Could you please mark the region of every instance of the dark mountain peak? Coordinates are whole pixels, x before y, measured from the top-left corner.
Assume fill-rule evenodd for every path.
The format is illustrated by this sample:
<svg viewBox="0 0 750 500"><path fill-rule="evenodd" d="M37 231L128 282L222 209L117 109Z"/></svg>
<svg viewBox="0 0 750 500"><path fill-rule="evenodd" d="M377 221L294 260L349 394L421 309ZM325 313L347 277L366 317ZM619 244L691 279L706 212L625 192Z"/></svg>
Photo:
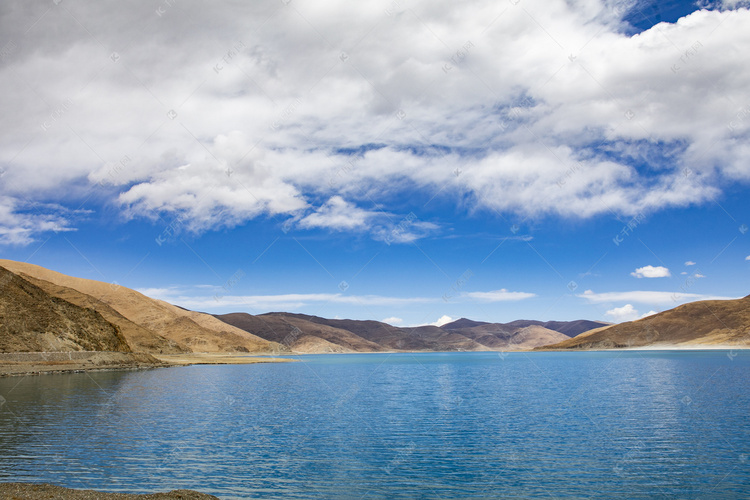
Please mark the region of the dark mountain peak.
<svg viewBox="0 0 750 500"><path fill-rule="evenodd" d="M465 318L460 318L460 319L444 325L441 328L445 330L451 330L465 328L469 328L488 324L490 323L485 322L475 321Z"/></svg>

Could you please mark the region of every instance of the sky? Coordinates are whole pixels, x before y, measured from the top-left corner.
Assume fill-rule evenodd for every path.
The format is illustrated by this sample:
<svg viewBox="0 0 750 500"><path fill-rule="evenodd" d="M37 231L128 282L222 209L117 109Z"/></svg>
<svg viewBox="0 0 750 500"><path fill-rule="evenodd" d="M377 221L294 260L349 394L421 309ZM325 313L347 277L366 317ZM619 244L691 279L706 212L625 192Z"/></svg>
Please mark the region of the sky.
<svg viewBox="0 0 750 500"><path fill-rule="evenodd" d="M750 293L750 12L744 2L659 2L580 0L417 1L262 0L250 2L132 1L33 0L0 4L0 257L37 264L63 273L128 287L186 308L212 313L289 311L326 317L385 321L398 326L439 324L462 317L496 323L518 319L630 321L695 300L744 297Z"/></svg>

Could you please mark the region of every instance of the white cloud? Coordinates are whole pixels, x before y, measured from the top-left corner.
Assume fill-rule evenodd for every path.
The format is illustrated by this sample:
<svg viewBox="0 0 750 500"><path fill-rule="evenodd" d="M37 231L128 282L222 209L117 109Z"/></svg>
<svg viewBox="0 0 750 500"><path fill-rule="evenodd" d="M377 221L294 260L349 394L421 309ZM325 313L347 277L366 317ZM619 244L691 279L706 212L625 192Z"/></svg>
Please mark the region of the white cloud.
<svg viewBox="0 0 750 500"><path fill-rule="evenodd" d="M676 306L680 304L701 300L732 300L740 297L732 297L708 295L689 293L662 291L644 291L612 292L596 293L590 290L586 290L583 294L578 294L577 297L585 299L591 303L607 303L626 302L655 305L669 305Z"/></svg>
<svg viewBox="0 0 750 500"><path fill-rule="evenodd" d="M382 320L381 321L381 322L392 325L400 325L405 321L401 318L395 317L390 317Z"/></svg>
<svg viewBox="0 0 750 500"><path fill-rule="evenodd" d="M12 44L4 48L1 81L0 161L7 196L32 195L54 201L83 198L88 188L120 207L126 216L169 220L182 215L187 229L201 231L235 225L260 216L300 217L301 227L359 232L373 223L367 206L421 189L458 205L469 198L474 206L531 215L556 214L568 217L589 217L613 211L624 215L707 202L731 181L750 181L750 122L747 109L732 103L745 103L750 66L737 64L737 55L750 51L750 11L698 11L676 23L663 23L636 36L625 36L609 2L524 1L523 7L477 0L455 4L419 0L390 7L364 7L337 0L314 6L248 2L212 9L188 0L158 8L130 4L61 6L35 2L5 9L0 19L0 29ZM35 231L33 223L19 218L5 229L5 241L26 242ZM247 30L246 19L264 20L259 30ZM156 48L170 46L169 57L153 57ZM310 214L318 199L329 201ZM422 234L405 231L403 239ZM654 168L640 169L645 159Z"/></svg>
<svg viewBox="0 0 750 500"><path fill-rule="evenodd" d="M750 261L750 255L748 255L745 259L746 261Z"/></svg>
<svg viewBox="0 0 750 500"><path fill-rule="evenodd" d="M421 297L407 298L367 295L362 296L338 294L319 293L315 294L290 294L268 295L218 295L214 297L188 296L179 296L155 297L187 308L234 307L247 307L258 310L278 310L283 309L287 310L300 308L315 304L325 303L370 306L389 306L394 307L437 302L437 299Z"/></svg>
<svg viewBox="0 0 750 500"><path fill-rule="evenodd" d="M75 228L70 227L72 222L81 212L71 211L59 206L44 204L38 204L23 202L11 197L0 195L0 245L28 245L47 234L52 233L75 231Z"/></svg>
<svg viewBox="0 0 750 500"><path fill-rule="evenodd" d="M506 289L501 289L499 290L484 292L465 292L461 294L461 296L483 302L493 302L516 301L535 297L537 294L525 292L511 292Z"/></svg>
<svg viewBox="0 0 750 500"><path fill-rule="evenodd" d="M648 266L637 268L634 272L630 273L632 277L633 276L639 278L653 278L670 277L671 275L669 269L665 267L661 266L655 266L648 265Z"/></svg>
<svg viewBox="0 0 750 500"><path fill-rule="evenodd" d="M361 230L369 227L369 220L373 218L377 213L358 208L352 204L347 202L341 196L334 196L315 212L303 218L298 224L304 228L323 228L341 231L342 230Z"/></svg>
<svg viewBox="0 0 750 500"><path fill-rule="evenodd" d="M430 325L440 327L446 324L453 322L455 320L451 317L446 315L442 315L438 320L434 322L429 324Z"/></svg>
<svg viewBox="0 0 750 500"><path fill-rule="evenodd" d="M696 278L705 278L706 276L700 273L695 273L694 276Z"/></svg>
<svg viewBox="0 0 750 500"><path fill-rule="evenodd" d="M692 266L696 265L696 262L692 261L686 261L684 265L687 266Z"/></svg>
<svg viewBox="0 0 750 500"><path fill-rule="evenodd" d="M640 317L641 319L644 318L657 314L658 314L658 311L651 310L646 313L642 314Z"/></svg>
<svg viewBox="0 0 750 500"><path fill-rule="evenodd" d="M143 288L135 290L144 295L194 310L210 310L216 308L234 307L239 309L248 308L265 311L289 310L328 303L361 306L399 307L441 303L445 300L441 297L394 297L374 295L350 295L342 293L298 293L267 295L247 295L233 294L222 287L201 285L191 286L170 286L158 288ZM497 302L521 300L537 296L533 293L517 292L509 292L505 290L488 292L461 293L454 299L461 301ZM206 289L210 290L210 295L206 295ZM387 318L395 320L400 318Z"/></svg>
<svg viewBox="0 0 750 500"><path fill-rule="evenodd" d="M627 304L623 306L606 311L605 316L607 316L614 321L618 323L638 319L639 315L638 311L630 304Z"/></svg>
<svg viewBox="0 0 750 500"><path fill-rule="evenodd" d="M300 219L296 226L306 229L317 228L339 231L369 231L374 239L388 244L397 243L409 243L415 241L439 230L439 226L430 222L418 220L412 212L404 217L378 210L366 210L358 207L337 195L331 198L321 207Z"/></svg>

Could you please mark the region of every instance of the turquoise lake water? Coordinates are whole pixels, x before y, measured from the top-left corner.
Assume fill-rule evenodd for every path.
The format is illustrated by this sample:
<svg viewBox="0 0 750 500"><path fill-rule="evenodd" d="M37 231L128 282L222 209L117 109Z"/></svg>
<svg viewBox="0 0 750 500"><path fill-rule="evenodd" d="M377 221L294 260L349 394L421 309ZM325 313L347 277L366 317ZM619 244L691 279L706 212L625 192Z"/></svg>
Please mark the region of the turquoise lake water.
<svg viewBox="0 0 750 500"><path fill-rule="evenodd" d="M750 498L750 353L746 351L632 352L309 355L296 363L190 367L121 372L105 372L0 379L0 481L50 482L68 487L145 493L180 488L196 489L225 499L246 498Z"/></svg>

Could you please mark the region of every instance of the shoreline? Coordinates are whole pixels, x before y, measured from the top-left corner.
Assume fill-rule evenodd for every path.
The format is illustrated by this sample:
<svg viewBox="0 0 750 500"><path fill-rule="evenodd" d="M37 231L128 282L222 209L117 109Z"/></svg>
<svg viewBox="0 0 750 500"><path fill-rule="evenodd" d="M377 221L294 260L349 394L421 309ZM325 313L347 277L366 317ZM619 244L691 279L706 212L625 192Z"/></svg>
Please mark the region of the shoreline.
<svg viewBox="0 0 750 500"><path fill-rule="evenodd" d="M98 351L74 351L72 352L38 352L0 353L0 377L27 376L105 371L124 371L180 367L193 365L244 364L285 362L295 361L279 358L256 357L242 353L190 353L174 355L152 355L144 353L129 353Z"/></svg>
<svg viewBox="0 0 750 500"><path fill-rule="evenodd" d="M35 500L41 498L48 498L58 500L174 500L221 500L217 497L192 490L174 490L167 492L145 494L113 493L87 489L85 490L68 488L46 483L38 483L0 482L0 494L5 498L10 498L18 500Z"/></svg>
<svg viewBox="0 0 750 500"><path fill-rule="evenodd" d="M306 353L271 354L229 353L195 353L150 355L143 353L87 352L7 353L0 353L0 377L19 376L32 376L50 374L79 373L94 371L123 371L181 367L197 365L232 365L297 362L299 358L308 356L343 355L423 354L492 353L500 355L515 353L547 353L554 352L565 353L600 352L687 352L742 351L750 350L750 346L712 345L699 345L665 345L596 349L583 349L579 348L563 349L550 349L543 347L519 350L455 351L405 351Z"/></svg>
<svg viewBox="0 0 750 500"><path fill-rule="evenodd" d="M157 359L173 366L212 365L241 364L278 363L295 362L293 360L277 357L280 355L272 355L245 353L186 353L182 354L172 354L166 355L164 354L152 355Z"/></svg>
<svg viewBox="0 0 750 500"><path fill-rule="evenodd" d="M277 354L284 359L288 357L314 356L321 355L367 355L390 354L453 354L476 353L493 353L500 354L523 353L546 352L597 352L644 351L727 351L750 350L750 345L733 346L731 345L666 345L612 348L603 349L559 348L551 349L544 346L530 349L498 350L456 351L390 351L368 352L332 352Z"/></svg>

